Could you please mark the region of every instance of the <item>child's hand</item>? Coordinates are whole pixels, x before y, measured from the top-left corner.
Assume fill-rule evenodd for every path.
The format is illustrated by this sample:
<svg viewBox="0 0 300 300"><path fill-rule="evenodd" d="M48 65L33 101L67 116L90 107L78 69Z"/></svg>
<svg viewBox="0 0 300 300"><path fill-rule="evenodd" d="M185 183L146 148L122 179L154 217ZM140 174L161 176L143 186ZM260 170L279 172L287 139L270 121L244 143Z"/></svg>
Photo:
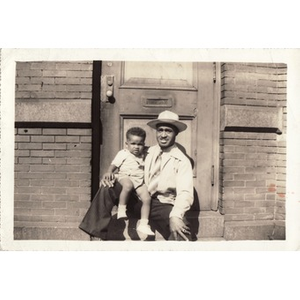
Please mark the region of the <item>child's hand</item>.
<svg viewBox="0 0 300 300"><path fill-rule="evenodd" d="M100 186L104 186L104 187L108 186L109 187L113 187L114 185L115 179L115 175L112 173L108 173L110 172L106 173L105 173L102 178L100 182Z"/></svg>
<svg viewBox="0 0 300 300"><path fill-rule="evenodd" d="M103 179L107 180L112 181L115 179L114 173L107 172L107 174L106 172L103 176Z"/></svg>

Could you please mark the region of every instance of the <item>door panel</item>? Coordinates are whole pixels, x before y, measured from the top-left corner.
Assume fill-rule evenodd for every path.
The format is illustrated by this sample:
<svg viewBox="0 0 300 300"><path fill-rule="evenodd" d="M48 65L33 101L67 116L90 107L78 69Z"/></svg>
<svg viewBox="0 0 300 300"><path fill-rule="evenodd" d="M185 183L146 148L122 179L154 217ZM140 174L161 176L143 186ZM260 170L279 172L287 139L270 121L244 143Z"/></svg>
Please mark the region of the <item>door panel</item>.
<svg viewBox="0 0 300 300"><path fill-rule="evenodd" d="M114 156L124 145L126 131L129 127L138 126L144 128L147 134L146 145L156 145L155 131L146 125L149 120L156 118L161 111L170 110L179 114L181 120L187 124L187 130L177 136L177 141L185 148L187 155L194 161L194 183L199 199L201 210L209 210L215 206L216 199L212 199L211 171L213 163L213 100L213 63L169 62L102 62L102 81L101 106L102 136L100 176L105 172ZM105 91L108 87L105 78L108 74L113 76L113 97L109 98L105 97Z"/></svg>
<svg viewBox="0 0 300 300"><path fill-rule="evenodd" d="M190 62L163 62L165 63L157 62L123 62L121 68L122 68L121 79L121 87L126 88L150 88L159 89L174 89L195 90L196 78L197 73L195 72L194 63Z"/></svg>

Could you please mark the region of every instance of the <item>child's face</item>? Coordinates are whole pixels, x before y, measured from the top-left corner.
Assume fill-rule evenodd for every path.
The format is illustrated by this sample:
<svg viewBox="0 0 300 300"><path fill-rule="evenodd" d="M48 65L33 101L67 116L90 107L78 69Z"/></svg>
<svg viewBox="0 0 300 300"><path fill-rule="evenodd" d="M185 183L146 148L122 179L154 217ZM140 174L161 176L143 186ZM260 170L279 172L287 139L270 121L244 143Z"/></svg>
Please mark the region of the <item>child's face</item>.
<svg viewBox="0 0 300 300"><path fill-rule="evenodd" d="M144 146L144 139L141 137L133 135L129 135L129 136L126 142L127 148L132 154L136 156L140 156L142 153Z"/></svg>

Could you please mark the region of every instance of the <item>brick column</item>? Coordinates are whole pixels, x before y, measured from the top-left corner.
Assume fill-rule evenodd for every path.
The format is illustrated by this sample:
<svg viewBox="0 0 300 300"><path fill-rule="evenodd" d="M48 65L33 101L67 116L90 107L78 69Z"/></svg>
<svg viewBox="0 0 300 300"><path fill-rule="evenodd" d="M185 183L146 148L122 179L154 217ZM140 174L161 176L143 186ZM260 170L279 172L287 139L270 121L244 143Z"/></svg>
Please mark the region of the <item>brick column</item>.
<svg viewBox="0 0 300 300"><path fill-rule="evenodd" d="M220 212L224 214L225 224L225 238L232 239L263 239L284 238L284 226L285 212L284 208L285 204L286 125L286 66L282 64L250 64L226 63L222 65L221 86L221 138L220 142L221 148L220 158L221 162L220 187L221 191L220 200Z"/></svg>

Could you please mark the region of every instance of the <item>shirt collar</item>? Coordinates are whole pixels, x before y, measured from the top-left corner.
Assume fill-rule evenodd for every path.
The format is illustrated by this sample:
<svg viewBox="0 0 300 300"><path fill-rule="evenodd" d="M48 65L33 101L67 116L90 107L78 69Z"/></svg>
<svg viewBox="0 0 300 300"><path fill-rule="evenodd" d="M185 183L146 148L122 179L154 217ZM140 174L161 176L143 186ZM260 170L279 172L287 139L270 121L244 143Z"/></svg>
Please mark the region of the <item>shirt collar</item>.
<svg viewBox="0 0 300 300"><path fill-rule="evenodd" d="M163 154L165 154L175 158L179 160L182 160L182 156L184 155L182 151L178 148L177 143L175 143L175 144L168 148L163 150ZM162 149L157 145L157 147L160 151Z"/></svg>

